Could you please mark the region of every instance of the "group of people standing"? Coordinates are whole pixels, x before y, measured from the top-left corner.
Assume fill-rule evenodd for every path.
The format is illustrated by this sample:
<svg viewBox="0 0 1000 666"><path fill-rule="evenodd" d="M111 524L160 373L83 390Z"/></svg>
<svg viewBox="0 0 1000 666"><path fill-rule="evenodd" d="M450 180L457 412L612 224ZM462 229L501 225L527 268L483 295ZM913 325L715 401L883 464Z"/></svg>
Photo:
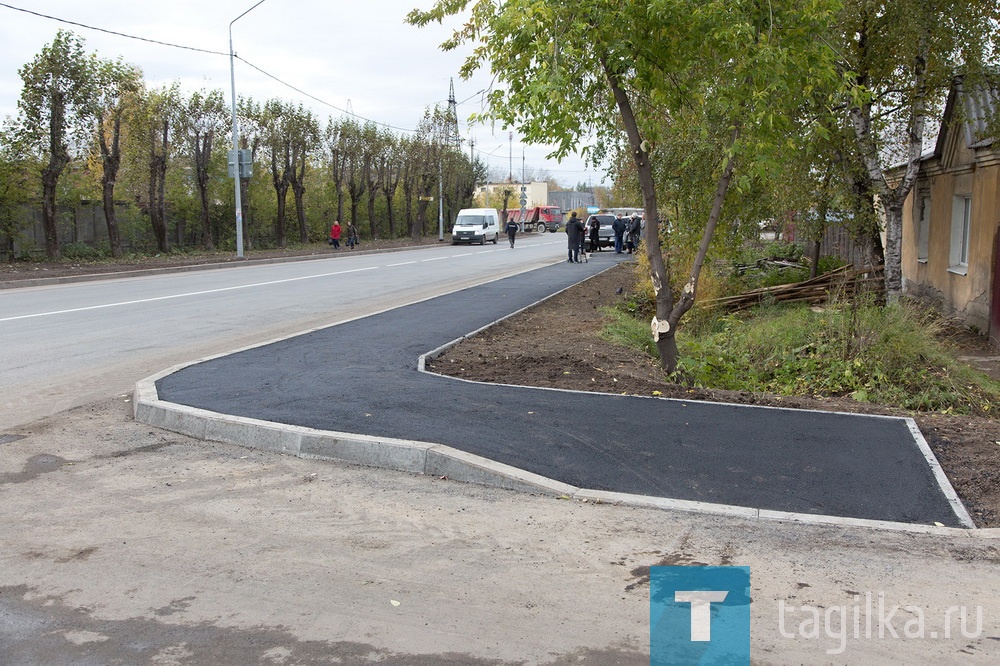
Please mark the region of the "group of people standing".
<svg viewBox="0 0 1000 666"><path fill-rule="evenodd" d="M339 220L335 220L331 226L328 243L338 250L340 246L340 241L343 231L342 227ZM358 231L353 222L348 222L346 244L352 250L358 243Z"/></svg>
<svg viewBox="0 0 1000 666"><path fill-rule="evenodd" d="M619 212L612 225L614 236L614 246L616 254L620 254L625 250L629 254L633 254L637 248L641 239L642 231L642 219L637 215L633 215L627 222ZM581 263L580 255L587 256L583 248L588 228L577 218L575 210L571 215L566 227L568 242L568 263ZM600 247L600 222L596 216L592 216L589 221L589 237L592 249Z"/></svg>
<svg viewBox="0 0 1000 666"><path fill-rule="evenodd" d="M619 212L611 226L614 233L614 245L616 254L620 254L625 250L629 254L633 254L638 246L641 239L642 229L642 221L640 217L634 214L626 221Z"/></svg>

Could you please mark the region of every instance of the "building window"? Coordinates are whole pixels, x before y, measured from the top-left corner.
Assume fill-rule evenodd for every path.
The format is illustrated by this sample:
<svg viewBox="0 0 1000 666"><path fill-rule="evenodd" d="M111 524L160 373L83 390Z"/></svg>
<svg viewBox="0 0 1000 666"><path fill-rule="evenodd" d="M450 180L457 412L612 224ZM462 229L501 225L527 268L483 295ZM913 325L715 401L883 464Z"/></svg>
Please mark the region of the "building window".
<svg viewBox="0 0 1000 666"><path fill-rule="evenodd" d="M967 273L969 249L972 197L968 195L958 195L953 198L952 225L950 251L950 261L949 270L963 274Z"/></svg>
<svg viewBox="0 0 1000 666"><path fill-rule="evenodd" d="M929 251L929 234L931 210L931 196L925 195L920 198L920 209L918 221L918 230L917 237L918 241L917 250L917 258L919 262L926 263L928 259Z"/></svg>

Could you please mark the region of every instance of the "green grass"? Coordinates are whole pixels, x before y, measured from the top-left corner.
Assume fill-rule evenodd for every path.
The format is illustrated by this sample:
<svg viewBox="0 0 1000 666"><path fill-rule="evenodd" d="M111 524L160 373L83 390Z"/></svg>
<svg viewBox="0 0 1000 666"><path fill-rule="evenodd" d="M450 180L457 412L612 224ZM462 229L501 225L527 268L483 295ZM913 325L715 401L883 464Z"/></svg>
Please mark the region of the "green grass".
<svg viewBox="0 0 1000 666"><path fill-rule="evenodd" d="M886 308L874 304L833 304L820 309L803 306L765 306L741 313L692 317L689 327L682 324L677 337L681 360L674 381L696 387L772 393L780 395L851 396L856 400L912 410L991 415L1000 407L1000 384L959 362L940 337L943 325L926 311L907 303ZM647 323L636 319L627 303L609 311L604 337L658 358Z"/></svg>

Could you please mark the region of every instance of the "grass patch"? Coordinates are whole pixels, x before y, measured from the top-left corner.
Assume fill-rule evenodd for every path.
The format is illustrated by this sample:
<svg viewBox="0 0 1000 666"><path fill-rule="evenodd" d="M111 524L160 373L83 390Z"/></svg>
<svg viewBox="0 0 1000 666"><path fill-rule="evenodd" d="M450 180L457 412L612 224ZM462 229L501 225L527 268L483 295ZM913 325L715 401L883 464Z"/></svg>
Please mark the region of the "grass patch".
<svg viewBox="0 0 1000 666"><path fill-rule="evenodd" d="M693 387L769 393L787 396L851 396L856 400L917 411L993 415L1000 406L1000 384L957 360L941 336L944 326L928 311L907 303L885 308L873 303L839 303L816 309L800 305L765 306L738 313L691 318L690 326L681 327L678 337L680 363L674 380ZM658 358L647 324L634 318L628 302L609 311L604 337Z"/></svg>

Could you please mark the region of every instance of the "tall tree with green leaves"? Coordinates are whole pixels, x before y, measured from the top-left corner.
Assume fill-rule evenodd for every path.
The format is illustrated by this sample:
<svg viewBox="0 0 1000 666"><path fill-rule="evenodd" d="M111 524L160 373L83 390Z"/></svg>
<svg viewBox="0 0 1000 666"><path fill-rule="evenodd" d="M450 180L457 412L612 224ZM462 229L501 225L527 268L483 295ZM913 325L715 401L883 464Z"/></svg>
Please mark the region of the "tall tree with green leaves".
<svg viewBox="0 0 1000 666"><path fill-rule="evenodd" d="M366 156L366 149L364 141L364 129L353 119L340 127L344 137L342 146L346 153L345 157L344 180L350 202L350 221L354 222L357 227L359 223L359 203L368 186L368 170L370 163Z"/></svg>
<svg viewBox="0 0 1000 666"><path fill-rule="evenodd" d="M43 224L47 257L57 261L61 256L56 217L56 201L58 180L71 159L71 144L79 145L90 128L85 119L89 100L95 93L94 58L85 54L82 40L71 32L60 30L50 44L46 45L36 57L18 70L24 86L18 104L24 136L33 149L43 156L44 165L41 171Z"/></svg>
<svg viewBox="0 0 1000 666"><path fill-rule="evenodd" d="M397 237L396 220L394 206L395 197L402 174L402 164L403 156L400 149L400 140L388 130L381 131L382 139L382 149L380 153L377 168L379 180L379 188L385 198L388 234L391 239Z"/></svg>
<svg viewBox="0 0 1000 666"><path fill-rule="evenodd" d="M215 247L211 226L209 187L211 175L210 170L216 137L226 135L230 119L222 90L217 90L193 92L185 101L181 117L180 130L185 138L195 176L195 183L199 194L200 212L200 232L202 247L213 251Z"/></svg>
<svg viewBox="0 0 1000 666"><path fill-rule="evenodd" d="M347 139L348 127L351 121L347 117L336 120L330 117L323 132L322 141L324 161L330 177L330 182L334 190L337 202L336 219L343 220L344 182L348 154L347 147Z"/></svg>
<svg viewBox="0 0 1000 666"><path fill-rule="evenodd" d="M446 141L449 115L441 106L436 106L432 109L428 108L418 125L414 140L415 151L411 157L414 161L415 171L413 175L418 198L417 213L414 226L411 230L411 237L415 239L428 233L430 203L438 201L439 182L442 176L442 153Z"/></svg>
<svg viewBox="0 0 1000 666"><path fill-rule="evenodd" d="M174 82L155 89L142 91L137 104L130 108L127 117L130 137L136 148L131 154L137 167L146 171L146 207L157 248L160 252L169 252L170 246L166 213L166 182L168 165L175 149L174 142L181 113L181 96L178 82ZM177 239L184 239L182 222L178 222Z"/></svg>
<svg viewBox="0 0 1000 666"><path fill-rule="evenodd" d="M28 184L27 168L19 139L20 131L9 117L0 131L0 252L9 262L15 259L15 243L24 225L19 216L20 207L30 199L30 192Z"/></svg>
<svg viewBox="0 0 1000 666"><path fill-rule="evenodd" d="M271 179L275 192L277 205L276 220L276 235L278 247L283 248L287 247L287 192L290 186L293 171L291 130L289 126L291 122L289 106L279 100L270 100L264 104L262 112L262 124L267 130L264 145L269 162Z"/></svg>
<svg viewBox="0 0 1000 666"><path fill-rule="evenodd" d="M828 34L838 0L817 0L804 4L795 0L579 0L569 3L552 0L510 0L500 4L487 0L439 0L430 11L411 11L407 20L419 26L461 13L465 22L443 46L448 49L468 42L476 47L461 70L465 77L481 67L489 67L500 85L489 94L487 116L516 129L529 140L556 145L553 157L595 150L584 142L594 135L599 156L602 146L613 145L624 135L633 159L645 209L645 244L657 306L651 329L665 370L676 370L678 357L675 335L680 319L694 305L699 276L732 181L754 173L780 165L781 151L793 149L785 127L815 88L837 82L832 53L820 38ZM661 248L661 241L671 250L669 229L661 230L654 168L662 125L686 118L713 119L725 137L718 149L713 176L715 184L698 244L686 278L675 278Z"/></svg>
<svg viewBox="0 0 1000 666"><path fill-rule="evenodd" d="M314 114L300 104L296 107L288 107L291 155L290 159L292 167L290 173L290 183L296 208L296 213L300 243L309 242L309 231L305 211L304 196L306 189L305 178L310 156L320 145L321 138L319 124Z"/></svg>
<svg viewBox="0 0 1000 666"><path fill-rule="evenodd" d="M263 111L260 104L249 98L240 97L237 106L237 112L240 129L240 148L250 151L251 164L255 163L264 141L266 130L263 123ZM253 240L254 234L250 231L254 224L254 209L251 205L249 187L253 177L240 175L243 235L245 247L249 250L253 249Z"/></svg>
<svg viewBox="0 0 1000 666"><path fill-rule="evenodd" d="M143 85L142 74L137 68L120 60L99 60L95 62L95 94L90 97L89 114L94 130L96 148L99 154L101 166L102 200L112 257L121 257L123 252L115 205L115 188L122 159L122 124L129 106L136 104Z"/></svg>
<svg viewBox="0 0 1000 666"><path fill-rule="evenodd" d="M877 194L885 213L885 284L888 301L897 300L902 290L901 254L904 202L916 181L929 120L939 117L950 85L957 75L964 75L972 85L1000 63L1000 4L993 0L847 0L841 14L841 62L849 89L848 118L854 131L866 181L858 186ZM902 171L890 174L899 165Z"/></svg>

